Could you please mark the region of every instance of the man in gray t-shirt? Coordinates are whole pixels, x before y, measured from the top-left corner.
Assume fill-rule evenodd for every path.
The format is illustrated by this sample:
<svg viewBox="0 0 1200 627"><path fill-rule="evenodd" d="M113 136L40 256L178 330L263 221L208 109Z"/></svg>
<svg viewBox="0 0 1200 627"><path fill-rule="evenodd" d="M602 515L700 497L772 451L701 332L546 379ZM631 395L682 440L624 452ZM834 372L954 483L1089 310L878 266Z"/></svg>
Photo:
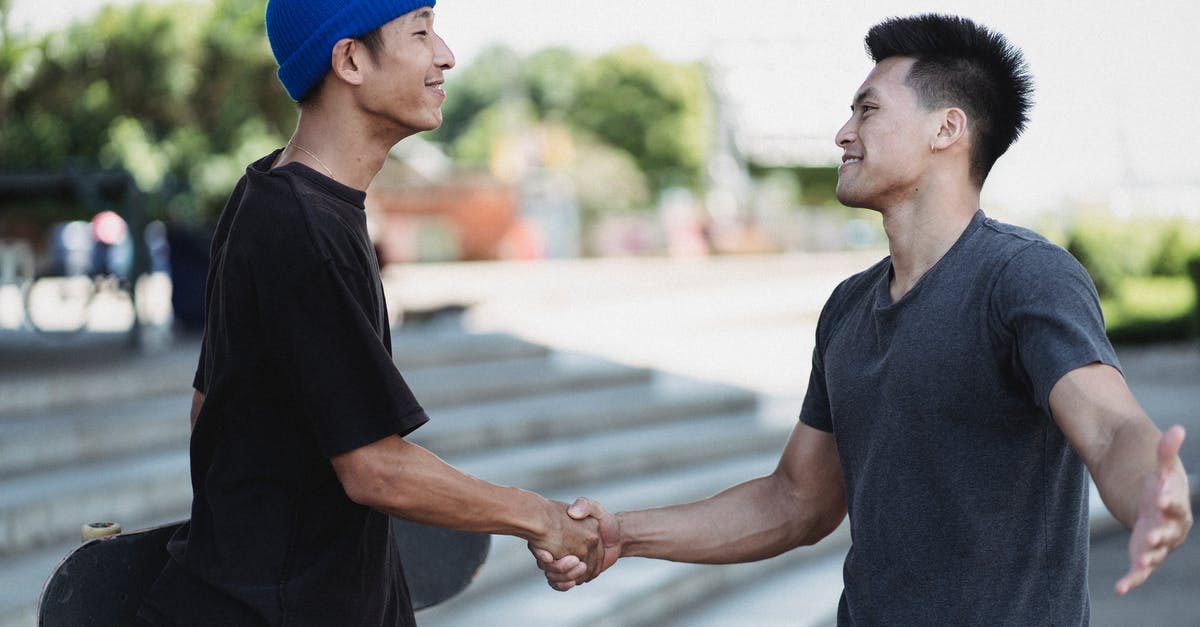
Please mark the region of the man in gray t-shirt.
<svg viewBox="0 0 1200 627"><path fill-rule="evenodd" d="M840 610L846 623L933 624L949 619L966 624L1078 624L1087 620L1087 486L1084 466L1048 413L1049 391L1064 374L1092 363L1118 365L1104 331L1096 295L1086 273L1070 255L1032 232L998 223L977 212L953 246L903 297L893 303L889 290L893 269L890 258L845 281L834 291L819 320L812 373L801 416L803 423L834 435L841 463L853 540L844 568L845 591Z"/></svg>
<svg viewBox="0 0 1200 627"><path fill-rule="evenodd" d="M845 566L839 624L1078 624L1087 622L1087 473L1091 474L1109 511L1130 530L1130 570L1115 586L1119 595L1141 584L1186 537L1192 523L1187 477L1177 454L1185 433L1178 425L1161 433L1130 394L1104 331L1095 291L1085 272L1067 253L1032 232L992 221L980 211L980 190L992 166L1024 129L1033 86L1021 54L1000 35L961 17L927 15L888 20L870 29L865 42L876 65L852 99L851 117L834 138L843 153L836 190L840 202L880 213L891 255L839 285L820 317L810 383L798 423L774 472L693 503L612 515L591 500L577 500L568 513L600 519L605 569L623 555L715 564L761 559L824 538L849 514L853 541ZM576 559L538 556L551 586L569 590L585 569Z"/></svg>

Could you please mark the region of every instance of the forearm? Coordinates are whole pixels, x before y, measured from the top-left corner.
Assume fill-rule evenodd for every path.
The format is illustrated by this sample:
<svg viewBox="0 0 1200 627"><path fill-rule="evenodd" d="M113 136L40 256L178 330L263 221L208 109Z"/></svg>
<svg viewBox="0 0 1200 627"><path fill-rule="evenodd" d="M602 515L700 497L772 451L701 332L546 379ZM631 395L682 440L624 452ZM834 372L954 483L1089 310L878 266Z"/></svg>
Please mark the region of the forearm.
<svg viewBox="0 0 1200 627"><path fill-rule="evenodd" d="M1162 434L1147 417L1141 416L1123 421L1113 430L1107 444L1101 449L1101 454L1088 461L1089 471L1095 482L1103 502L1116 519L1128 528L1132 528L1137 520L1139 499L1149 482L1154 481L1157 471L1156 446ZM1177 461L1178 472L1183 473L1182 465Z"/></svg>
<svg viewBox="0 0 1200 627"><path fill-rule="evenodd" d="M359 482L350 497L355 501L396 517L452 529L517 536L527 540L545 535L548 524L547 510L552 505L543 497L521 489L493 484L463 473L420 446L395 438L395 445L370 460L370 481Z"/></svg>
<svg viewBox="0 0 1200 627"><path fill-rule="evenodd" d="M841 501L822 503L816 500L804 500L775 474L742 483L707 499L686 504L619 514L623 556L637 556L695 563L730 563L756 561L777 555L798 546L813 544L833 531L844 517L845 511Z"/></svg>

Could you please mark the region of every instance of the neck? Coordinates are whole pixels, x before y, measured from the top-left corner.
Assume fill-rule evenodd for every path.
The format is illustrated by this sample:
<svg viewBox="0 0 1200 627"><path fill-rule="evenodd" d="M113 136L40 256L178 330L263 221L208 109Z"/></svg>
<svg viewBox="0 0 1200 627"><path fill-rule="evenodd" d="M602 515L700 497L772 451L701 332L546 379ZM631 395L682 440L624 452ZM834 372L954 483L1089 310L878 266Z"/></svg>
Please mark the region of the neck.
<svg viewBox="0 0 1200 627"><path fill-rule="evenodd" d="M300 162L345 185L360 190L366 190L382 167L390 150L400 138L382 137L376 136L362 120L353 119L353 113L338 115L328 108L302 107L294 134L276 162L276 167L291 162Z"/></svg>
<svg viewBox="0 0 1200 627"><path fill-rule="evenodd" d="M882 211L884 228L887 235L894 275L891 282L892 301L898 300L912 288L928 270L938 262L961 236L979 207L979 191L965 188L954 192L943 192L915 202L896 205Z"/></svg>

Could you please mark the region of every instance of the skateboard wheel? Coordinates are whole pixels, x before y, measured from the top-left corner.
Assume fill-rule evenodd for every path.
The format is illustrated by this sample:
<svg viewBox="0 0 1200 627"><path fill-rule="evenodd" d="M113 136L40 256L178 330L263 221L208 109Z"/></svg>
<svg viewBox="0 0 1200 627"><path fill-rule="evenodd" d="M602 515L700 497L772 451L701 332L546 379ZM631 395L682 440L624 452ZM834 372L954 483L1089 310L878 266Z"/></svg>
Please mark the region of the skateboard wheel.
<svg viewBox="0 0 1200 627"><path fill-rule="evenodd" d="M85 542L92 539L101 538L120 534L122 530L119 523L111 522L92 522L83 525L81 530L82 540Z"/></svg>

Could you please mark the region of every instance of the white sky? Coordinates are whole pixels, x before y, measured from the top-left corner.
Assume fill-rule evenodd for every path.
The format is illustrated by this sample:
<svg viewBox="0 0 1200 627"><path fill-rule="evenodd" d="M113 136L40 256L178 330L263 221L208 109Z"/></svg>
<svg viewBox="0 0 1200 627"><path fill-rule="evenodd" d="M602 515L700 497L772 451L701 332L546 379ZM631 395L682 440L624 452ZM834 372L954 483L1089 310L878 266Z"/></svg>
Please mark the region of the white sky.
<svg viewBox="0 0 1200 627"><path fill-rule="evenodd" d="M727 67L745 121L762 133L774 128L801 128L817 137L824 133L831 158L838 153L831 139L845 117L851 95L870 68L861 41L869 26L885 17L931 11L956 12L1000 30L1025 51L1036 81L1035 106L1027 134L999 161L985 191L998 204L1026 210L1049 208L1068 198L1105 198L1113 184L1200 185L1200 161L1194 153L1200 134L1200 52L1200 40L1193 32L1200 23L1200 3L1193 0L1143 0L1139 2L1067 0L1051 3L985 0L928 1L902 0L759 0L750 4L706 0L444 0L437 6L438 26L463 66L490 42L502 42L524 53L558 43L588 53L596 53L638 42L673 60L709 58L716 49L750 50L735 56L745 67ZM105 0L15 0L10 26L44 30L89 12Z"/></svg>

